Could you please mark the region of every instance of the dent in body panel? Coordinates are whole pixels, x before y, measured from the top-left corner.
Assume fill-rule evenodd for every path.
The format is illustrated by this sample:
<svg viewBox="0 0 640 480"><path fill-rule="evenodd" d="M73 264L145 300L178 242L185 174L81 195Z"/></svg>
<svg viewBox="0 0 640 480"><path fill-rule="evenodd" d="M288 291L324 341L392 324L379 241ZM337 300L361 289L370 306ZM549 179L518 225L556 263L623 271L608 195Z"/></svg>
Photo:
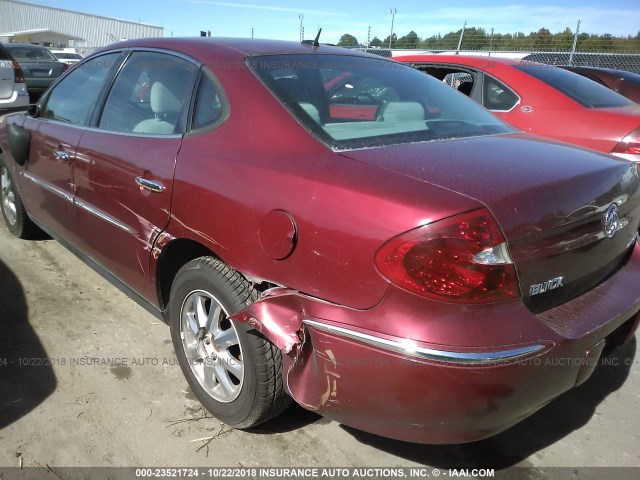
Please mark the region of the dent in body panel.
<svg viewBox="0 0 640 480"><path fill-rule="evenodd" d="M347 402L358 397L359 388L354 388L353 382L361 382L357 367L380 367L394 363L394 368L402 370L404 376L411 372L402 366L437 365L456 368L465 365L478 374L484 374L483 366L492 367L499 365L510 368L520 360L540 355L550 348L551 344L530 342L519 345L507 345L486 349L437 346L409 339L418 332L404 332L408 337L391 336L360 328L343 323L342 327L332 321L327 323L324 319L340 317L337 312L341 311L347 315L372 315L370 311L351 310L345 313L343 307L323 301L283 287L278 287L265 292L262 298L242 311L231 316L233 320L245 323L260 332L281 350L283 355L283 377L288 393L301 405L310 410L322 410L323 415L330 415L340 401Z"/></svg>
<svg viewBox="0 0 640 480"><path fill-rule="evenodd" d="M338 365L329 342L322 341L323 345L314 345L303 323L307 310L305 297L296 291L278 287L266 291L260 299L242 311L232 316L233 320L246 323L261 333L281 350L283 355L283 378L288 392L297 403L310 410L317 410L339 402L338 396L340 376L337 370Z"/></svg>

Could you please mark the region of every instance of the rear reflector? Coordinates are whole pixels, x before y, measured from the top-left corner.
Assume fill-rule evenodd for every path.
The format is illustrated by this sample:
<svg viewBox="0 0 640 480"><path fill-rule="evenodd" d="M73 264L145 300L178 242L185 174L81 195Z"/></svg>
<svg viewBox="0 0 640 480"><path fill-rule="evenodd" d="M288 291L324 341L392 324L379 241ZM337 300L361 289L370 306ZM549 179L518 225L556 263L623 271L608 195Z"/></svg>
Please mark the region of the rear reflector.
<svg viewBox="0 0 640 480"><path fill-rule="evenodd" d="M14 61L13 63L14 73L14 79L15 83L25 83L25 78L22 70L18 63L19 62Z"/></svg>

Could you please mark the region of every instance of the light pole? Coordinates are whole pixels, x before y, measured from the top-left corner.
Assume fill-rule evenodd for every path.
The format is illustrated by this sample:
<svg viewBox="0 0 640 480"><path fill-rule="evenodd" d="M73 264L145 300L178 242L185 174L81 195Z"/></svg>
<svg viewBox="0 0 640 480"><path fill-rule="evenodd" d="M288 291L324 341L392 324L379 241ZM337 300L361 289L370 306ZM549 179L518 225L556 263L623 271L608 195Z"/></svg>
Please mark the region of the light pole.
<svg viewBox="0 0 640 480"><path fill-rule="evenodd" d="M392 42L393 30L395 14L397 13L397 9L395 8L390 8L389 11L392 17L391 24L391 30L389 38L389 49L391 49Z"/></svg>
<svg viewBox="0 0 640 480"><path fill-rule="evenodd" d="M494 35L494 29L492 26L491 30L490 41L489 48L489 52L488 56L490 56L491 55L492 47L493 33Z"/></svg>
<svg viewBox="0 0 640 480"><path fill-rule="evenodd" d="M573 58L574 54L576 50L579 33L580 25L581 21L579 19L578 21L575 35L574 36L573 45L570 53L569 62L568 62L571 67L573 60Z"/></svg>
<svg viewBox="0 0 640 480"><path fill-rule="evenodd" d="M456 51L456 55L458 55L462 44L463 38L465 31L467 22L465 21L463 26L461 32L459 39L458 45Z"/></svg>
<svg viewBox="0 0 640 480"><path fill-rule="evenodd" d="M298 15L300 22L300 30L299 34L300 38L300 42L302 42L304 39L303 20L304 16L302 13L298 14Z"/></svg>

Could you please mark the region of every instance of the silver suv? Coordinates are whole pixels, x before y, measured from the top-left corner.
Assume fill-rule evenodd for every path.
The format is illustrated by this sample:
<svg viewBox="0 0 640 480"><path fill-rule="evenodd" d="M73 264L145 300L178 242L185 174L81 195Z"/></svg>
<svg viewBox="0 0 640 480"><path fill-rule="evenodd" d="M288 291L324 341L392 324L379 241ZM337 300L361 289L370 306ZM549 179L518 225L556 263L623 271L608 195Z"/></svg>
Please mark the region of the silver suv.
<svg viewBox="0 0 640 480"><path fill-rule="evenodd" d="M25 110L29 103L29 96L27 90L23 72L18 64L2 45L0 45L0 115L11 112Z"/></svg>

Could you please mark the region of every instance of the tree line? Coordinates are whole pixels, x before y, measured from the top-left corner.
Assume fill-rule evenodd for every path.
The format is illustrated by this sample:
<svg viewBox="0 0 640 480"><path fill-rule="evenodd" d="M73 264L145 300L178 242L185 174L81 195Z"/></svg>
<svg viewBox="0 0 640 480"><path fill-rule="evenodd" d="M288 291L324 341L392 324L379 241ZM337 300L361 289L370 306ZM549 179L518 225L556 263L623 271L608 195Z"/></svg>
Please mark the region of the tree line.
<svg viewBox="0 0 640 480"><path fill-rule="evenodd" d="M574 40L574 34L568 26L563 32L551 33L546 27L527 34L520 32L503 34L487 32L484 28L467 27L464 33L461 49L466 50L510 50L521 51L525 50L546 51L567 51L572 48ZM635 36L617 37L607 34L600 35L585 33L579 33L576 47L578 51L640 51L640 30ZM423 38L413 31L399 38L394 33L391 39L391 48L406 49L451 50L457 49L462 29L455 32ZM337 46L358 47L366 46L366 42L359 42L357 38L350 34L343 34ZM382 40L375 36L371 41L369 46L385 48L389 47L390 36Z"/></svg>

